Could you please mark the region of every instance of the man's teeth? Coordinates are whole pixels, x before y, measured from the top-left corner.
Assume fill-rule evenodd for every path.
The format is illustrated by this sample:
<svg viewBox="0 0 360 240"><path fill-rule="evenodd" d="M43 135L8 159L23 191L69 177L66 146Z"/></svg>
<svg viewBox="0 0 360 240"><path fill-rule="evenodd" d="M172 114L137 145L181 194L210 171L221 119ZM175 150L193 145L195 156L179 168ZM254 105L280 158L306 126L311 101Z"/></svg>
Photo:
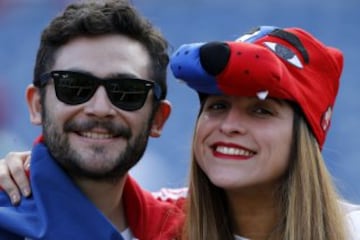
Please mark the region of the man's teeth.
<svg viewBox="0 0 360 240"><path fill-rule="evenodd" d="M81 136L88 138L95 139L109 139L113 137L113 135L104 133L87 132L83 132L82 131Z"/></svg>
<svg viewBox="0 0 360 240"><path fill-rule="evenodd" d="M233 155L250 156L254 155L254 153L253 152L242 149L230 147L221 146L217 146L216 149L216 151L222 153L222 154Z"/></svg>

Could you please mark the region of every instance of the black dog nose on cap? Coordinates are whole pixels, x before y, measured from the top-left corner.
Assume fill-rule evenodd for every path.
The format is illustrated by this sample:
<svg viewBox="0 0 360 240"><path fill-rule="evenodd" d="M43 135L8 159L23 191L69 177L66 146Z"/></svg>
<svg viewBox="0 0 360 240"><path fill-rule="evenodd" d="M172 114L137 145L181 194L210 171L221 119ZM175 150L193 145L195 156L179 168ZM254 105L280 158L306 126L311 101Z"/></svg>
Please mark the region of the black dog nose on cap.
<svg viewBox="0 0 360 240"><path fill-rule="evenodd" d="M229 60L230 56L230 48L228 44L224 42L210 42L200 47L200 61L203 67L208 74L215 76L222 72L223 70L226 66Z"/></svg>

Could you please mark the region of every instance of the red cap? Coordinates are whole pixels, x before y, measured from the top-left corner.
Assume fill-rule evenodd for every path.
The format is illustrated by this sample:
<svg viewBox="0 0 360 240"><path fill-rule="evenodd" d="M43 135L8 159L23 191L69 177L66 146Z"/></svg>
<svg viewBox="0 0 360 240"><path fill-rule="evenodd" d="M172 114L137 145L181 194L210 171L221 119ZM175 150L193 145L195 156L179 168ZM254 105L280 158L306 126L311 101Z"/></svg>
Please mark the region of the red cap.
<svg viewBox="0 0 360 240"><path fill-rule="evenodd" d="M261 98L270 97L293 101L300 106L321 148L324 143L326 135L329 128L332 112L339 86L339 82L343 66L343 55L339 50L325 45L309 33L299 28L280 28L264 26L256 29L252 32L244 35L235 41L227 42L215 42L188 44L179 48L171 58L170 65L175 76L183 80L196 91L207 94L222 94L240 96L257 96Z"/></svg>

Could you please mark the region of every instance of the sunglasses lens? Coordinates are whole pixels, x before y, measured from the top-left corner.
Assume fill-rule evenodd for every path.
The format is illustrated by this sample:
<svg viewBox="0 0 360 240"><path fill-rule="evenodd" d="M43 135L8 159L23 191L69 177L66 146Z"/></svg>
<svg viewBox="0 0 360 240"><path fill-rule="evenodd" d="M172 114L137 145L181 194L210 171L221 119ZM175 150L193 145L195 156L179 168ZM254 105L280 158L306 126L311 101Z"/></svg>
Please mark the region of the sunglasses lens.
<svg viewBox="0 0 360 240"><path fill-rule="evenodd" d="M138 79L121 79L117 80L109 80L106 84L107 91L110 99L113 104L119 108L125 110L129 111L133 111L141 108L144 104L147 97L149 91L153 85L152 83L144 80Z"/></svg>
<svg viewBox="0 0 360 240"><path fill-rule="evenodd" d="M95 93L99 85L103 85L106 89L107 94L112 104L123 110L132 111L140 109L145 103L149 90L153 88L154 84L153 82L146 80L131 78L107 79L99 79L87 74L68 71L51 71L51 76L54 80L55 90L57 98L61 101L70 105L75 105L84 103L90 100ZM157 99L158 99L159 92L154 87L154 93Z"/></svg>
<svg viewBox="0 0 360 240"><path fill-rule="evenodd" d="M59 100L65 103L70 105L74 105L83 103L87 101L91 98L94 93L94 89L96 92L96 87L93 81L75 73L54 73L53 75L55 87L56 94Z"/></svg>

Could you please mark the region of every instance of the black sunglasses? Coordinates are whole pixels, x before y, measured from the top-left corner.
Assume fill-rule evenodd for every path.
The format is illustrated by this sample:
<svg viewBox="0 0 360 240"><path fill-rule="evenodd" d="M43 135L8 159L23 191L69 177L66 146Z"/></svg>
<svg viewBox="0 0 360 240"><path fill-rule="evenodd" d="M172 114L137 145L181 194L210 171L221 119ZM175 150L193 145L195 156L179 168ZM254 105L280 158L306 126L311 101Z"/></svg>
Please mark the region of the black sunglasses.
<svg viewBox="0 0 360 240"><path fill-rule="evenodd" d="M41 87L45 86L50 79L54 79L55 92L58 99L63 102L69 105L75 105L84 103L90 100L100 85L105 87L108 97L113 105L123 110L130 111L134 111L140 109L144 104L150 89L153 89L156 100L160 100L161 94L161 89L160 85L152 81L129 77L124 77L104 79L98 78L89 74L71 71L53 71L42 75L41 74L39 86Z"/></svg>

